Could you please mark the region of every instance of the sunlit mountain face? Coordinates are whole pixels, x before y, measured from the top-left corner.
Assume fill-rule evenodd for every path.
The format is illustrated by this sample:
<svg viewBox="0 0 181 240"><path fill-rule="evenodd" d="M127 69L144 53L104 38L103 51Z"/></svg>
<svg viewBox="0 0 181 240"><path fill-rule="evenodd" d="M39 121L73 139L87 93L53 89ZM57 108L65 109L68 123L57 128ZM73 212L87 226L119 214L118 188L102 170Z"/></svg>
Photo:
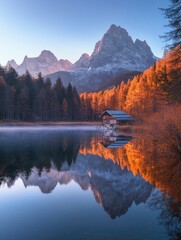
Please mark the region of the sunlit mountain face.
<svg viewBox="0 0 181 240"><path fill-rule="evenodd" d="M44 128L40 130L38 127L33 129L29 128L20 129L16 128L1 132L0 139L0 191L4 189L8 192L12 192L20 182L25 195L32 189L40 189L39 194L43 199L47 196L54 196L60 191L67 191L64 189L74 186L79 186L81 193L90 193L90 198L94 198L94 203L98 203L111 219L117 219L132 214L133 208L139 209L145 206L155 211L161 206L159 210L162 217L167 216L162 219L163 226L167 224L167 218L170 222L170 227L166 226L168 234L177 235L180 233L178 227L180 223L180 217L181 195L179 190L181 181L180 161L175 154L166 154L164 146L156 148L153 142L139 139L139 137L132 139L124 137L119 139L115 138L106 138L106 147L104 144L105 139L101 133L92 128L88 128L83 131L77 126L77 130L69 129L64 130L60 127L56 127L52 129ZM114 148L110 147L116 142L121 146ZM72 195L76 198L78 191ZM123 138L124 144L119 140Z"/></svg>
<svg viewBox="0 0 181 240"><path fill-rule="evenodd" d="M25 74L27 70L29 71L32 76L37 77L40 71L45 78L49 77L54 84L59 76L62 80L64 86L66 86L70 83L77 88L78 92L91 92L103 90L117 85L122 81L126 81L132 78L154 64L157 59L154 55L150 47L146 41L142 41L138 39L134 41L128 33L127 30L119 26L112 24L100 40L96 43L93 51L90 57L87 53L83 53L81 57L73 64L70 61L63 59L58 60L52 52L47 50L43 50L38 57L31 57L25 56L23 61L19 66L14 60L8 61L6 67L13 66L19 75Z"/></svg>

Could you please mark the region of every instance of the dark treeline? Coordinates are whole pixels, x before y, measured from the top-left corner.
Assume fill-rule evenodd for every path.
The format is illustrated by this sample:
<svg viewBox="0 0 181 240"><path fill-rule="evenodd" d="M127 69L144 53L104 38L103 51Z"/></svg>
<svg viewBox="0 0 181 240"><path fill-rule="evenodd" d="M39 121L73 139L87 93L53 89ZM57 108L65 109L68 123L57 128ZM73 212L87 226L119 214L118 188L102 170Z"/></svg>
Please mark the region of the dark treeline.
<svg viewBox="0 0 181 240"><path fill-rule="evenodd" d="M0 119L7 120L29 121L38 120L45 121L76 120L80 120L81 103L79 95L75 87L72 87L70 83L65 89L60 78L59 77L53 86L51 82L48 78L45 81L40 73L36 79L32 77L28 71L22 76L18 76L17 72L11 67L7 69L0 67Z"/></svg>
<svg viewBox="0 0 181 240"><path fill-rule="evenodd" d="M40 177L43 170L49 172L51 168L53 168L60 171L63 164L69 166L76 161L77 156L79 152L80 146L80 142L83 137L82 137L81 133L72 131L62 134L60 132L56 131L50 134L46 132L39 131L31 132L28 133L24 131L22 135L18 132L1 134L0 137L0 185L8 181L9 183L14 181L20 174L28 178L32 172L33 168L37 169Z"/></svg>
<svg viewBox="0 0 181 240"><path fill-rule="evenodd" d="M105 109L120 109L127 112L137 119L142 120L156 112L158 112L167 106L181 103L181 61L174 63L175 56L173 51L165 54L164 58L159 60L152 66L141 74L136 76L132 80L128 80L126 83L120 80L121 84L114 88L92 93L83 93L79 95L75 87L72 87L70 83L65 89L60 78L59 77L53 86L49 78L45 80L40 73L35 80L27 71L23 76L18 76L17 72L12 68L6 69L0 67L0 119L16 120L21 121L74 121L78 120L85 121L89 121L100 120L99 116Z"/></svg>

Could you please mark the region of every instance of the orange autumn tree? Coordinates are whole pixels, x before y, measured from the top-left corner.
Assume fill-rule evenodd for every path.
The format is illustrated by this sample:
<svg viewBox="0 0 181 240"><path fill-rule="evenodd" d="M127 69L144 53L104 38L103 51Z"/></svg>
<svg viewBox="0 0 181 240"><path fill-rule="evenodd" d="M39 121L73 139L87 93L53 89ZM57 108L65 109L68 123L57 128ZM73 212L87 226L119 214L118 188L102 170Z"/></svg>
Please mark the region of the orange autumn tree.
<svg viewBox="0 0 181 240"><path fill-rule="evenodd" d="M180 62L175 65L173 60L174 56L173 52L165 54L163 58L159 60L152 66L141 74L136 76L132 80L128 80L127 83L123 82L119 85L109 90L102 91L90 93L82 93L80 96L81 100L84 101L85 97L90 105L93 113L92 120L98 119L99 114L106 109L119 109L124 110L129 113L133 116L138 119L142 119L152 113L161 110L164 106L177 103L181 103L181 66ZM83 113L86 115L86 112Z"/></svg>

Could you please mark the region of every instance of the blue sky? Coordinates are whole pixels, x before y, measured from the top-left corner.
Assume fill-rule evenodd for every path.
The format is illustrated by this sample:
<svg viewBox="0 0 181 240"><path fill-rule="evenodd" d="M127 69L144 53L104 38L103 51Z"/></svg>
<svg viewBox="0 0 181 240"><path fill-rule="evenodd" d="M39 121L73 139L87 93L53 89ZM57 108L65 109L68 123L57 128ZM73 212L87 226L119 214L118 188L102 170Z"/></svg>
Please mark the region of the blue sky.
<svg viewBox="0 0 181 240"><path fill-rule="evenodd" d="M0 64L3 65L10 59L15 59L19 65L22 62L25 55L32 57L38 56L43 49L52 51L56 55L58 59L68 59L74 63L84 52L91 54L94 48L96 42L102 38L103 34L107 31L111 24L119 25L127 30L129 34L134 40L137 38L141 40L146 40L155 55L161 57L163 53L164 41L158 37L168 30L163 25L167 23L158 7L166 8L169 4L169 0L0 0Z"/></svg>

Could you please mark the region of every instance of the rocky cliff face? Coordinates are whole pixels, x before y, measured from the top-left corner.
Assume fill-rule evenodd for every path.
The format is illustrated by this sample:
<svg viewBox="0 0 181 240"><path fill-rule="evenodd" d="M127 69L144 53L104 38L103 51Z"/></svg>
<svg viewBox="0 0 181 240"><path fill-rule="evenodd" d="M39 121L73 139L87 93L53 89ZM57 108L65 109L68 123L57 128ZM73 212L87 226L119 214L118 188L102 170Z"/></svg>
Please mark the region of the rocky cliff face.
<svg viewBox="0 0 181 240"><path fill-rule="evenodd" d="M136 74L143 71L152 65L153 65L156 59L146 41L141 41L137 39L135 43L129 35L127 31L119 26L112 25L109 29L104 35L102 39L96 43L94 50L90 57L86 54L83 54L81 58L73 65L71 70L65 74L66 73L59 72L49 75L53 82L60 76L63 80L63 82L66 78L65 85L67 84L67 80L77 87L80 93L86 91L88 92L102 90L106 88L113 87L115 82L111 80L118 76L119 76L120 80L126 80Z"/></svg>
<svg viewBox="0 0 181 240"><path fill-rule="evenodd" d="M23 63L18 66L15 62L11 61L8 64L13 66L19 74L23 74L28 70L33 76L37 76L40 71L43 76L50 77L53 83L55 82L58 77L61 77L66 86L70 81L72 85L76 86L79 92L87 91L88 92L101 90L108 87L112 87L115 83L110 81L119 75L121 80L127 80L120 76L132 76L134 71L135 74L144 70L153 65L156 59L146 41L141 41L137 39L134 43L127 31L119 26L111 25L111 26L100 41L99 40L96 44L93 52L90 57L88 54L84 53L76 63L72 64L67 60L60 60L58 61L54 54L49 51L43 51L37 58L31 58L25 57Z"/></svg>
<svg viewBox="0 0 181 240"><path fill-rule="evenodd" d="M112 25L100 41L96 45L93 53L90 60L90 66L93 68L103 67L106 66L111 69L114 68L121 68L129 70L133 70L142 71L144 70L154 63L154 57L152 52L150 48L145 41L136 40L134 43L132 39L129 35L127 31L119 26Z"/></svg>

